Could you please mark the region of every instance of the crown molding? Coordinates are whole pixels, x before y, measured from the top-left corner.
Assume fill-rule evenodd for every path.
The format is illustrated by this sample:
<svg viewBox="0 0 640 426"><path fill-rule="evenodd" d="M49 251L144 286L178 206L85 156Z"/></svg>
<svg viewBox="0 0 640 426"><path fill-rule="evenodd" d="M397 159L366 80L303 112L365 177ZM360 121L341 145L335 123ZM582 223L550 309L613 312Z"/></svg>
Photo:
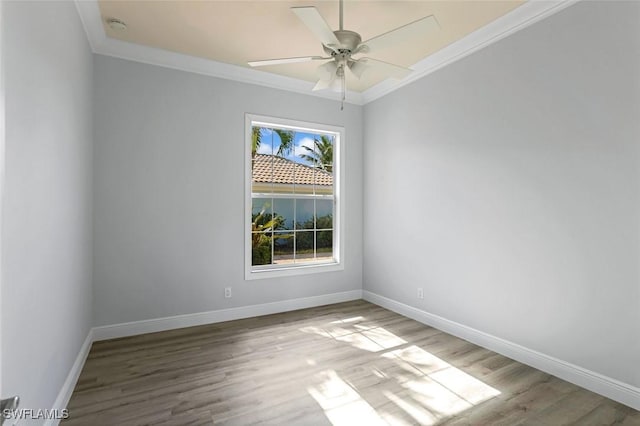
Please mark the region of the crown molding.
<svg viewBox="0 0 640 426"><path fill-rule="evenodd" d="M562 10L578 2L579 0L530 0L515 9L499 18L418 62L411 67L414 71L411 75L400 81L386 80L363 92L363 105L371 102L442 68L521 30Z"/></svg>
<svg viewBox="0 0 640 426"><path fill-rule="evenodd" d="M313 83L302 80L215 61L122 41L106 36L97 0L74 0L93 53L210 76L300 93L307 95L336 100L336 94L324 91L312 91ZM413 65L414 73L402 80L386 80L361 93L348 91L346 95L346 102L357 105L363 105L388 94L447 65L452 63L564 9L580 0L530 0L512 11Z"/></svg>

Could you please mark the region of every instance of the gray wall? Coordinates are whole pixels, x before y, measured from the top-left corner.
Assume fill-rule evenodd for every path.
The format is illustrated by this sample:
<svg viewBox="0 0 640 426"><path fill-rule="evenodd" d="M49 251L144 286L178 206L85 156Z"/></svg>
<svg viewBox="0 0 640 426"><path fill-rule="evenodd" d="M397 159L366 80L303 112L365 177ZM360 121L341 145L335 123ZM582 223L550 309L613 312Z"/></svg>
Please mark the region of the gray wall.
<svg viewBox="0 0 640 426"><path fill-rule="evenodd" d="M362 285L362 107L347 105L342 113L337 102L102 56L95 56L95 175L94 325L101 325L207 311L359 289ZM345 126L346 130L346 254L344 271L287 278L244 281L244 116L245 112ZM233 299L223 299L223 287L233 288Z"/></svg>
<svg viewBox="0 0 640 426"><path fill-rule="evenodd" d="M6 84L6 148L2 232L2 382L3 396L21 394L21 408L51 408L91 326L92 289L91 285L92 243L91 237L92 85L92 55L77 12L72 2L3 2L3 48Z"/></svg>
<svg viewBox="0 0 640 426"><path fill-rule="evenodd" d="M639 387L640 285L640 120L640 2L582 2L383 98L365 106L364 193L364 289L371 291ZM416 299L416 287L424 287L424 300Z"/></svg>

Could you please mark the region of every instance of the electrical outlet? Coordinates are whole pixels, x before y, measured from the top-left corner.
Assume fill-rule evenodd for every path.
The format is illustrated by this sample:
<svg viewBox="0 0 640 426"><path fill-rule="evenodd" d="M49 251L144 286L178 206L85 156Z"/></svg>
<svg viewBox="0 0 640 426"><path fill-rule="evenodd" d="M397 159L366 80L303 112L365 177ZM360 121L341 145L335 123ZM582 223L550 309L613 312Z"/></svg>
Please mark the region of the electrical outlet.
<svg viewBox="0 0 640 426"><path fill-rule="evenodd" d="M232 296L232 292L231 287L226 287L224 290L224 297L227 298L231 298Z"/></svg>
<svg viewBox="0 0 640 426"><path fill-rule="evenodd" d="M423 288L417 288L417 298L420 299L424 299L424 295Z"/></svg>

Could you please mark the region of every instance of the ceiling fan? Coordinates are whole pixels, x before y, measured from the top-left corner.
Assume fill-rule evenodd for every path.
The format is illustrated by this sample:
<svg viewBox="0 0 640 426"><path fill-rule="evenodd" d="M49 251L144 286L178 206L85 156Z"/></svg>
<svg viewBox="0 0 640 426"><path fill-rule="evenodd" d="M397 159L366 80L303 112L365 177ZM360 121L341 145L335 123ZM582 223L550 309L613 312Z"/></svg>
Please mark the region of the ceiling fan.
<svg viewBox="0 0 640 426"><path fill-rule="evenodd" d="M252 61L247 63L253 67L324 60L330 60L318 67L318 74L319 80L313 89L314 91L328 89L341 92L342 109L346 94L346 80L345 73L347 68L359 80L368 69L375 68L383 72L390 77L401 79L409 75L413 71L408 68L367 57L353 58L354 55L373 53L406 42L414 43L422 41L431 31L439 28L438 22L433 15L427 16L372 38L363 42L359 33L343 29L343 0L339 0L339 30L333 31L320 14L315 7L292 7L291 9L321 42L324 50L328 56L309 56Z"/></svg>

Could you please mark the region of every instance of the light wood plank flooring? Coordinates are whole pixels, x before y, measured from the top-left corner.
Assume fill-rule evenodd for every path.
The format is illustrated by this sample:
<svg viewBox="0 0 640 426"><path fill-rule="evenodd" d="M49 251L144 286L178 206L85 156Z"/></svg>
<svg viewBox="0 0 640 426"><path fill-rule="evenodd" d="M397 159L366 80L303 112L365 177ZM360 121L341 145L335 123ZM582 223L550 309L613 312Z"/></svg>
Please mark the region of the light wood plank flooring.
<svg viewBox="0 0 640 426"><path fill-rule="evenodd" d="M569 425L640 425L639 412L532 368L364 301L361 300L279 314L94 343L68 406L70 418L62 422L62 426L89 425L246 425L258 423L276 425L400 425L423 424L472 425Z"/></svg>

